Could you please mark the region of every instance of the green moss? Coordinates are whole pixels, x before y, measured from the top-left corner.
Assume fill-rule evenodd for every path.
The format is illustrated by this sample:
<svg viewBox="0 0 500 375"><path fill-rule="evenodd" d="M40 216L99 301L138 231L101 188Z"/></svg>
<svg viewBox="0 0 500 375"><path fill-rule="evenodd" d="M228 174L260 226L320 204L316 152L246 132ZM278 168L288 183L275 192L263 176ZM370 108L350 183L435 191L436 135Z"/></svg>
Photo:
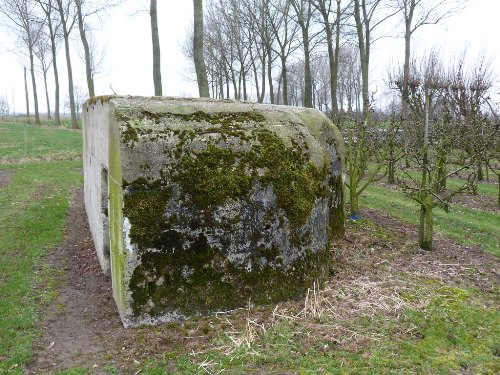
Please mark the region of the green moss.
<svg viewBox="0 0 500 375"><path fill-rule="evenodd" d="M257 180L263 186L271 185L277 197L278 206L284 210L290 222L295 226L301 226L305 224L317 199L328 196L328 191L325 180L327 174L326 163L321 170L310 161L305 142L301 145L297 142L292 142L292 147L287 147L281 138L270 131L256 128L253 132L258 142L254 144L250 151L236 151L222 148L210 142L204 151L193 155L183 151L183 137L175 155L184 155L177 168L177 175L173 178L189 196L194 204L201 208L222 204L229 199L245 199Z"/></svg>
<svg viewBox="0 0 500 375"><path fill-rule="evenodd" d="M171 197L172 192L170 187L164 184L161 180L150 182L143 178L140 178L129 184L125 185L129 187L124 196L124 202L123 213L129 220L131 224L130 237L132 242L141 245L152 245L155 240L161 231L161 227L164 222L163 216Z"/></svg>
<svg viewBox="0 0 500 375"><path fill-rule="evenodd" d="M210 113L201 111L197 111L189 114L184 114L170 113L165 115L182 119L183 121L206 122L212 124L218 124L223 127L236 126L246 122L260 123L265 121L265 117L261 114L257 112L222 112Z"/></svg>
<svg viewBox="0 0 500 375"><path fill-rule="evenodd" d="M278 205L285 211L290 222L299 225L304 225L315 203L318 198L327 196L327 191L324 182L327 173L326 166L321 170L308 160L308 155L304 153L303 148L297 143L293 143L294 148L287 148L282 140L272 132L262 130L257 133L257 138L261 145L257 147L255 162L257 167L265 168L266 171L262 180L266 183L271 184L277 197Z"/></svg>
<svg viewBox="0 0 500 375"><path fill-rule="evenodd" d="M109 217L110 221L110 260L113 291L114 297L121 315L123 315L125 309L124 302L124 264L125 262L123 236L123 213L122 208L123 204L121 159L119 133L110 130L109 137L109 203L110 213Z"/></svg>
<svg viewBox="0 0 500 375"><path fill-rule="evenodd" d="M175 176L174 181L180 184L184 192L188 193L193 203L200 208L205 208L210 206L219 204L231 198L241 198L247 195L252 187L252 176L247 174L241 160L242 155L234 151L217 147L213 144L209 144L205 150L194 157L190 155L185 155L182 159L179 166L177 175Z"/></svg>
<svg viewBox="0 0 500 375"><path fill-rule="evenodd" d="M122 138L123 142L128 144L132 142L137 142L138 140L138 134L136 128L129 123L126 123L125 128L125 130L122 130L121 135L122 133Z"/></svg>
<svg viewBox="0 0 500 375"><path fill-rule="evenodd" d="M204 314L217 310L232 309L243 306L250 300L258 304L277 302L300 296L316 281L324 281L328 271L328 253L327 249L318 253L307 252L287 268L282 267L282 254L275 248L261 248L249 258L252 269L250 273L245 267L236 267L230 263L220 250L209 246L205 235L201 234L197 237L188 241L183 235L175 231L167 231L160 251L142 253L140 266L135 269L130 282L132 293L132 309L136 316L146 314L157 316L169 311L180 310L184 315ZM264 258L268 261L262 267L260 258Z"/></svg>
<svg viewBox="0 0 500 375"><path fill-rule="evenodd" d="M92 97L87 101L87 105L94 105L98 103L99 101L102 104L109 102L109 100L113 98L114 96L107 95L104 95L100 96L96 96Z"/></svg>

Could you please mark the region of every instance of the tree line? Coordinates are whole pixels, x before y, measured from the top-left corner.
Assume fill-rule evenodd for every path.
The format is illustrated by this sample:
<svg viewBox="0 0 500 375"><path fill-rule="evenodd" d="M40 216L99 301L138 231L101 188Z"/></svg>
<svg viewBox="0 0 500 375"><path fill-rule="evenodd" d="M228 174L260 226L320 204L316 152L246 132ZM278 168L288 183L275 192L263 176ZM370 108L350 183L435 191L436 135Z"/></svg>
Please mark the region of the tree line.
<svg viewBox="0 0 500 375"><path fill-rule="evenodd" d="M87 93L89 97L95 96L94 79L99 64L103 58L103 53L97 46L94 39L90 19L105 16L109 10L120 4L121 0L102 2L90 0L0 0L0 12L2 23L13 33L17 41L17 50L22 60L26 62L29 68L24 67L24 80L26 96L26 110L28 121L31 121L30 114L30 99L28 93L28 71L30 76L30 84L33 94L34 120L35 124L40 124L39 105L39 90L36 79L36 73L41 72L44 84L44 91L49 120L52 116L47 82L49 71L52 69L55 87L53 114L56 125L61 125L60 110L61 93L57 60L57 53L61 45L64 45L65 59L68 77L68 89L67 93L71 115L71 128L78 128L77 115L81 101L82 93L75 89L73 77L73 64L71 57L70 35L74 34L77 28L86 73Z"/></svg>

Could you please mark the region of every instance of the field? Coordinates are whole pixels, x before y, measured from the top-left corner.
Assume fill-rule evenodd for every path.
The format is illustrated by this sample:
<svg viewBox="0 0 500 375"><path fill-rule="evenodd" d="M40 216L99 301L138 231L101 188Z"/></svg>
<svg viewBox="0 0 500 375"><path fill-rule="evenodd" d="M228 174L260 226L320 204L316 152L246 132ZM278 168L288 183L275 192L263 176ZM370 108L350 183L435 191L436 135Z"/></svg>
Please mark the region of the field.
<svg viewBox="0 0 500 375"><path fill-rule="evenodd" d="M142 327L127 330L122 327L111 294L110 280L101 273L87 226L82 193L81 131L0 122L0 373L13 374L217 374L500 374L500 266L500 209L496 204L496 184L483 182L478 194L459 197L449 213L436 213L434 250L426 252L417 247L416 206L394 187L381 183L366 190L361 199L362 220L347 223L345 238L334 242L331 254L331 278L323 287L313 285L305 298L272 306L248 307L229 313L154 327Z"/></svg>

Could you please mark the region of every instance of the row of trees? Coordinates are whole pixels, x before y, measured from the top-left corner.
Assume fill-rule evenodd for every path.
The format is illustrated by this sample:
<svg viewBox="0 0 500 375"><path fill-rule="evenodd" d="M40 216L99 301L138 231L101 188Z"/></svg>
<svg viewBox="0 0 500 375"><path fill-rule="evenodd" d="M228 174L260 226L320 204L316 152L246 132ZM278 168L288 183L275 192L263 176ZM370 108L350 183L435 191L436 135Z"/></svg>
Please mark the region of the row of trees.
<svg viewBox="0 0 500 375"><path fill-rule="evenodd" d="M370 107L370 58L372 46L395 23L400 25L394 33L404 35L403 97L407 97L411 50L411 41L414 33L424 25L437 23L460 10L466 2L457 0L222 0L210 0L206 2L204 37L205 45L204 53L211 96L217 98L253 99L259 102L316 107L332 113L334 117L344 111L363 111L368 114ZM186 42L186 54L194 60L191 35ZM406 104L402 108L406 113Z"/></svg>
<svg viewBox="0 0 500 375"><path fill-rule="evenodd" d="M29 69L25 69L26 113L30 121L30 103L28 93L28 87L27 70L30 74L34 109L34 122L40 125L39 104L39 92L36 80L36 73L40 72L43 78L45 91L45 97L49 118L52 117L47 83L49 72L52 68L55 86L54 101L54 121L60 126L60 114L59 110L61 98L57 60L57 53L61 45L64 44L65 58L68 77L68 97L71 115L71 123L73 128L77 128L77 104L75 100L75 93L70 46L70 36L78 29L81 46L80 54L85 65L88 96L95 96L94 77L98 66L104 56L95 43L90 25L91 19L103 17L109 9L119 4L120 1L109 1L105 3L91 0L0 0L0 14L4 23L13 33L17 39L17 50L22 60L27 62Z"/></svg>

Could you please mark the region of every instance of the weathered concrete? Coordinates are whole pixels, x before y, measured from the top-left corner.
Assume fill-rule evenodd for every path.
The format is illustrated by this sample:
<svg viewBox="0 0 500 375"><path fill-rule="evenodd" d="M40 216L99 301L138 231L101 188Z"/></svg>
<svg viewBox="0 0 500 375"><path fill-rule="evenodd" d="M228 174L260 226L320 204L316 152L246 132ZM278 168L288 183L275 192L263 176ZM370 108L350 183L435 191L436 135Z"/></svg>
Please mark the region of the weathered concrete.
<svg viewBox="0 0 500 375"><path fill-rule="evenodd" d="M315 110L241 102L192 99L126 97L106 97L89 99L84 108L85 185L86 207L97 252L104 271L111 269L114 295L123 323L127 326L184 319L193 316L244 306L249 300L257 304L275 302L299 296L315 281L324 281L328 272L329 242L332 235L343 230L342 197L343 145L338 131L323 114Z"/></svg>

